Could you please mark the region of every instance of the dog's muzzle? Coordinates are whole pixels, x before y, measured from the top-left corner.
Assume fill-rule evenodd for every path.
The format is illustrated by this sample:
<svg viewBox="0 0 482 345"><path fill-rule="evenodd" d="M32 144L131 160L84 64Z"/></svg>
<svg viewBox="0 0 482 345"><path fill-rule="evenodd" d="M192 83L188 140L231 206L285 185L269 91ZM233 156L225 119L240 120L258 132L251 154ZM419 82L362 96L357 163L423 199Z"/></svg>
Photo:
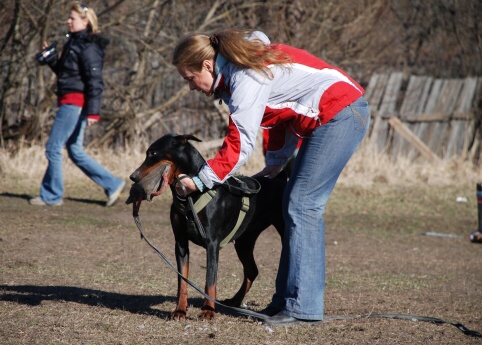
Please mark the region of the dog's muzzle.
<svg viewBox="0 0 482 345"><path fill-rule="evenodd" d="M152 198L159 195L163 193L167 187L168 183L168 176L171 168L171 164L161 164L153 170L142 179L136 183L132 184L129 195L128 199L126 200L126 204L132 203L136 201L143 200L152 201Z"/></svg>

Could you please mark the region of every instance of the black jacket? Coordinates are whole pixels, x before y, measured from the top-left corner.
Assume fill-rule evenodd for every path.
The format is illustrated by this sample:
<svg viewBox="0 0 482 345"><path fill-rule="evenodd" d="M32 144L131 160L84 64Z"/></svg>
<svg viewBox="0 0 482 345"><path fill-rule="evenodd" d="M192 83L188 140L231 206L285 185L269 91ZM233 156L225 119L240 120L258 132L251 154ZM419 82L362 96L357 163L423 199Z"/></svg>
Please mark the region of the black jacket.
<svg viewBox="0 0 482 345"><path fill-rule="evenodd" d="M99 114L104 86L102 77L102 73L104 56L104 50L109 43L107 38L94 34L90 34L85 30L73 33L70 33L70 38L64 46L60 58L56 58L48 63L57 76L57 94L59 97L69 93L83 93L85 96L85 101L84 108L86 108L88 114Z"/></svg>

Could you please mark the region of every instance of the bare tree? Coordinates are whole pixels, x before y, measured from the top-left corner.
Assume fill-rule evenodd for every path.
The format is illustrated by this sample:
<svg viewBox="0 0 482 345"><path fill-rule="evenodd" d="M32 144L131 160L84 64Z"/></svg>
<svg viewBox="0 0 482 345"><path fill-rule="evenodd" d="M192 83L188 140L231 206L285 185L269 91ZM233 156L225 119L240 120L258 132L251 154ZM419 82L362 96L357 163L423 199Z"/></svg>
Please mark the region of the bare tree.
<svg viewBox="0 0 482 345"><path fill-rule="evenodd" d="M112 40L106 51L104 73L105 91L101 116L102 125L89 132L88 142L92 145L111 145L144 136L151 138L168 131L189 132L210 139L222 136L225 126L220 112L210 100L197 93L191 93L170 63L170 54L177 40L184 34L191 31L211 32L230 27L257 29L266 32L273 42L282 42L306 49L331 63L349 70L362 84L368 80L371 73L380 69L401 68L415 72L447 77L459 77L482 74L482 46L479 27L482 13L482 2L470 0L394 0L390 1L376 0L326 2L318 0L275 1L217 0L178 1L174 0L98 0L85 2L96 10L102 32ZM0 145L5 146L8 142L12 147L21 138L31 141L45 140L55 113L55 77L51 71L38 65L33 57L44 41L59 40L59 50L66 41L65 37L69 0L52 1L5 0L0 11L0 21L4 29L0 31Z"/></svg>

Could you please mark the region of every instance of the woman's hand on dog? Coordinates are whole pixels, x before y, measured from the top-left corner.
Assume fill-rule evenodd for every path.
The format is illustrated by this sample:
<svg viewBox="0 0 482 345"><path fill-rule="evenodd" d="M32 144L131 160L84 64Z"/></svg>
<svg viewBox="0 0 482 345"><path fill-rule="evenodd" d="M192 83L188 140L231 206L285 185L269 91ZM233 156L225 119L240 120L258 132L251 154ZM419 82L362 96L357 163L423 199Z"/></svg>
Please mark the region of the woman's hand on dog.
<svg viewBox="0 0 482 345"><path fill-rule="evenodd" d="M176 185L176 191L178 195L182 196L186 196L191 193L197 191L198 189L193 180L188 175L184 174L180 174L179 176L178 174L179 181ZM184 188L180 185L181 183L184 187Z"/></svg>

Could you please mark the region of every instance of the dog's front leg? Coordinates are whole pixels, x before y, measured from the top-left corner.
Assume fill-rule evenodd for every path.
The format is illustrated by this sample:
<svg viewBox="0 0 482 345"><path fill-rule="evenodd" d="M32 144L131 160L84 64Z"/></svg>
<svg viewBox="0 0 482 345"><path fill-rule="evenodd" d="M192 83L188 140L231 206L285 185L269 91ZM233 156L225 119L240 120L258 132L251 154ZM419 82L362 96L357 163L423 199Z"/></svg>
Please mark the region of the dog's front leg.
<svg viewBox="0 0 482 345"><path fill-rule="evenodd" d="M182 278L178 276L178 282L177 303L176 310L172 313L171 318L176 319L185 319L186 317L188 302L188 285ZM189 274L189 249L187 243L181 244L178 242L176 242L175 253L177 264L178 271L187 279Z"/></svg>
<svg viewBox="0 0 482 345"><path fill-rule="evenodd" d="M205 293L214 300L216 300L216 289L217 275L219 255L219 248L218 244L212 242L207 244L206 248L207 262ZM203 319L214 319L215 315L215 303L208 299L205 299L200 316Z"/></svg>

